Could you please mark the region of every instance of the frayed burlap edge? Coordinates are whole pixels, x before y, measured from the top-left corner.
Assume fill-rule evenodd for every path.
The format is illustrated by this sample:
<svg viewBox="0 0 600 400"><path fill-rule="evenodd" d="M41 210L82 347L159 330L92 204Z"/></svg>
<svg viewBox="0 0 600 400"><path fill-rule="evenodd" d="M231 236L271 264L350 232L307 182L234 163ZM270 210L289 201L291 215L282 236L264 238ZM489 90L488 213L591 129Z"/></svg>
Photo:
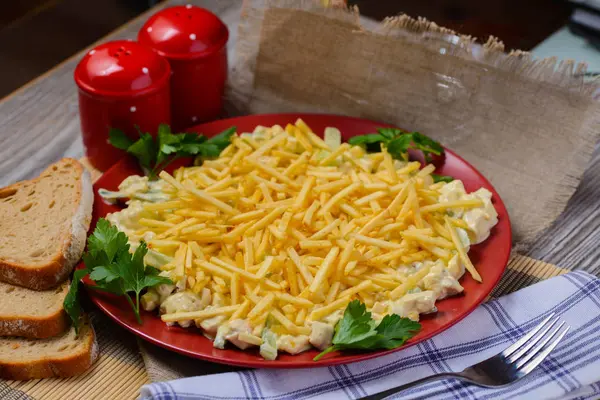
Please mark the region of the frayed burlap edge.
<svg viewBox="0 0 600 400"><path fill-rule="evenodd" d="M239 37L236 48L237 65L242 67L234 67L231 74L228 97L237 102L242 101L250 96L261 33L261 24L255 22L262 21L266 8L282 8L313 12L323 16L353 24L355 34L396 36L419 43L436 50L442 42L449 46L452 55L480 63L534 80L544 82L574 91L582 95L591 96L600 86L600 78L589 82L584 81L584 75L587 69L587 63L570 60L558 62L556 57L534 60L530 53L515 49L506 54L503 42L496 37L490 36L486 43L480 44L471 36L459 34L450 29L442 27L433 22L421 17L413 18L405 14L387 18L371 30L360 23L360 14L357 7L344 7L324 8L315 0L244 0L238 31Z"/></svg>

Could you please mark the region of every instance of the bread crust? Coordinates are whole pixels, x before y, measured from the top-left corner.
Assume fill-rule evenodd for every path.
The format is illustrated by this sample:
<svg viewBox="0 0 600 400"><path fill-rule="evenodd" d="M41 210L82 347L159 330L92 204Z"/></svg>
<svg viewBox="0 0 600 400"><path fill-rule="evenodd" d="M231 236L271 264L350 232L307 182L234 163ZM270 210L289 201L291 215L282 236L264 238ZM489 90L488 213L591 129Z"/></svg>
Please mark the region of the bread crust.
<svg viewBox="0 0 600 400"><path fill-rule="evenodd" d="M12 262L0 259L0 280L4 282L24 287L35 290L47 290L56 286L67 278L72 270L72 266L68 266L62 253L56 255L52 260L44 264L38 266L34 269L25 267L23 264Z"/></svg>
<svg viewBox="0 0 600 400"><path fill-rule="evenodd" d="M56 377L63 378L79 375L89 369L98 357L99 352L93 328L90 323L89 328L85 333L87 335L85 346L82 352L59 358L46 358L42 357L38 360L32 361L20 361L17 359L9 361L5 360L0 360L0 378L10 380L20 380L39 379Z"/></svg>
<svg viewBox="0 0 600 400"><path fill-rule="evenodd" d="M93 199L92 187L88 172L76 159L64 158L50 166L38 177L26 182L34 183L43 177L54 172L53 168L62 163L72 163L82 178L76 189L76 195L79 205L75 214L81 214L78 221L71 220L71 229L65 233L61 241L62 245L53 258L44 264L36 264L33 268L21 263L0 259L0 281L36 290L46 290L54 287L66 280L83 252L85 245L85 236L90 225ZM19 182L1 189L0 192L9 192L20 187L25 182ZM81 224L76 237L74 236L73 227L75 223Z"/></svg>
<svg viewBox="0 0 600 400"><path fill-rule="evenodd" d="M42 339L59 335L67 330L70 325L70 320L63 308L63 302L69 290L69 284L65 283L60 287L60 291L52 291L49 296L55 296L52 304L47 304L47 310L40 310L40 315L31 314L21 315L17 313L9 313L11 314L0 313L0 337L7 336L14 336L27 338ZM0 295L0 301L14 301L14 297L12 300L3 295ZM0 284L0 292L11 285L6 284ZM35 296L37 292L30 292L29 296Z"/></svg>
<svg viewBox="0 0 600 400"><path fill-rule="evenodd" d="M21 318L14 316L0 316L0 336L17 336L27 338L32 338L41 339L56 336L60 334L69 328L70 322L65 312L61 309L51 315L40 318L31 317Z"/></svg>

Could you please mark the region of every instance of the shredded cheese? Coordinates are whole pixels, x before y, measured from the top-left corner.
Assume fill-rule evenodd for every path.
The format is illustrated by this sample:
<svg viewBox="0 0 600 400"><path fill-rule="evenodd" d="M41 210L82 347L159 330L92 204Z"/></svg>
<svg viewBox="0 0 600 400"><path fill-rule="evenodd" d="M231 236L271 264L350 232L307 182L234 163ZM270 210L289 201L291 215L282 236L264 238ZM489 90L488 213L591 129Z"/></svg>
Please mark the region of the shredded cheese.
<svg viewBox="0 0 600 400"><path fill-rule="evenodd" d="M366 154L362 148L344 143L336 145L319 138L303 120L286 126L258 127L253 135L234 136L231 143L216 160L205 160L202 165L177 169L172 175L164 171L159 174L168 200L156 203L144 202L130 238L136 242L145 240L151 248L169 257L161 269L177 279L178 285L199 295L210 290L212 304L203 310L166 314L161 317L165 322L198 321L220 316L227 320L246 319L252 330L238 334L239 340L255 346L262 344L261 331L272 321L289 335L309 335L311 322L336 317L351 300L358 299L371 307L378 302L396 301L414 288L423 288L423 280L435 262L447 265L455 255L476 281L482 281L460 240L458 228L473 232L463 218L449 217L484 206L484 201L474 197L451 197L451 201L440 201L446 182L432 184L433 165L394 160L384 147L380 153ZM412 263L424 263L417 270Z"/></svg>

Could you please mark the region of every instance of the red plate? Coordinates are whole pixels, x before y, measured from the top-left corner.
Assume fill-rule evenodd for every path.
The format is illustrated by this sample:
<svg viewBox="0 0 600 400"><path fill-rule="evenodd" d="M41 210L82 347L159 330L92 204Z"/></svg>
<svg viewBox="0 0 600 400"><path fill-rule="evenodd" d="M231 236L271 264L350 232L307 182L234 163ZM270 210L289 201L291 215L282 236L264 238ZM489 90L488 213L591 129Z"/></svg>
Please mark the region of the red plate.
<svg viewBox="0 0 600 400"><path fill-rule="evenodd" d="M483 279L483 283L477 283L467 273L461 280L465 294L437 302L438 312L422 319L422 331L403 347L419 343L445 330L465 317L484 301L502 276L508 260L511 248L511 228L506 208L495 189L475 168L448 149L444 164L438 167L437 173L461 179L468 193L483 187L493 192L493 202L499 215L499 222L493 229L490 237L484 243L471 247L470 256ZM356 362L391 353L400 349L365 353L334 353L317 362L311 360L318 353L315 349L295 356L282 354L274 361L266 361L259 356L257 351L242 351L234 348L223 350L214 348L211 341L203 336L199 330L167 327L155 313L142 312L143 325L137 323L126 301L89 289L90 297L97 306L118 323L135 334L152 343L188 356L214 362L238 366L253 367L289 368L312 367ZM356 118L317 114L276 114L272 115L255 115L216 121L200 125L191 130L210 136L218 133L231 126L236 126L239 132L251 132L257 125L270 126L277 124L284 126L300 117L316 132L322 132L328 126L337 127L342 133L344 140L356 135L375 132L376 128L389 125ZM109 213L118 211L119 207L105 203L96 191L100 188L116 190L123 179L132 174L140 174L140 170L132 159L126 157L110 169L94 185L95 199L93 217L93 222Z"/></svg>

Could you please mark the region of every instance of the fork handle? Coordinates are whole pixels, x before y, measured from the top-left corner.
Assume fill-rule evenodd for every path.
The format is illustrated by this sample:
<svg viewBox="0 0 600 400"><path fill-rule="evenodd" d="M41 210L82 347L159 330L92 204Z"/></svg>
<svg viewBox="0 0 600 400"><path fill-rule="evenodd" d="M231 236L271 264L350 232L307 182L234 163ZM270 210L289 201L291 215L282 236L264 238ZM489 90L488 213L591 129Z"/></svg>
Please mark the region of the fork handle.
<svg viewBox="0 0 600 400"><path fill-rule="evenodd" d="M460 379L464 379L463 375L456 373L449 372L447 373L442 373L422 378L387 390L364 397L363 397L358 400L381 400L385 398L394 394L419 385L432 381L450 378Z"/></svg>

